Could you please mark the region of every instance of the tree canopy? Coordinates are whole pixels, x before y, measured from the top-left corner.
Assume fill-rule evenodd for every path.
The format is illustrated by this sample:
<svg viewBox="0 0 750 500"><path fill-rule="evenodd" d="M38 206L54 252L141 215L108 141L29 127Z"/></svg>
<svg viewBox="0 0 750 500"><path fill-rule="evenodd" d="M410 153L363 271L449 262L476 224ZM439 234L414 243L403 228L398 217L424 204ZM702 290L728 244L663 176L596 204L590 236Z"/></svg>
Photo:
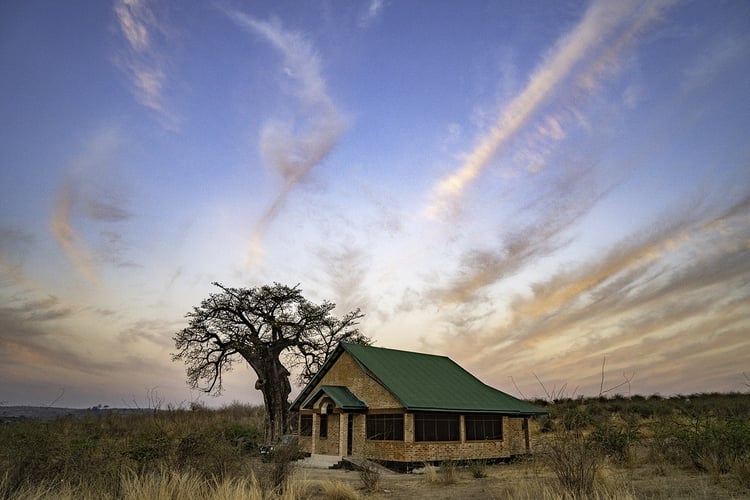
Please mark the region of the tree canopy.
<svg viewBox="0 0 750 500"><path fill-rule="evenodd" d="M186 365L188 382L191 387L210 393L219 394L223 386L222 376L231 369L235 362L243 360L249 364L257 376L256 388L262 392L266 409L266 439L272 442L288 430L288 401L291 391L290 370L299 369L299 381L303 383L311 379L341 340L370 344L370 339L358 331L357 324L363 316L359 308L338 319L332 313L336 305L328 300L316 305L304 298L298 285L291 287L277 283L254 288L231 288L218 283L212 283L221 290L211 294L187 314L188 326L174 336L176 351L173 355L173 361L182 360Z"/></svg>

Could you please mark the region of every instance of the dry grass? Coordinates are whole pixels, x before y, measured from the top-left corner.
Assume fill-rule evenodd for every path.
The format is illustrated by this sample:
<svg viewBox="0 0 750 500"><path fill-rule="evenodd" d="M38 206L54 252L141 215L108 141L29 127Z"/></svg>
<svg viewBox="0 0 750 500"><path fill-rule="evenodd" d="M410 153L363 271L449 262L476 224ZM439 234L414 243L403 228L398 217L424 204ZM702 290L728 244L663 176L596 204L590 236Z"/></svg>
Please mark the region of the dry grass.
<svg viewBox="0 0 750 500"><path fill-rule="evenodd" d="M750 498L750 422L746 397L731 396L720 400L715 396L679 401L569 401L549 407L551 417L545 421L532 421L532 446L536 457L508 464L463 466L446 462L442 467L426 466L424 474L376 474L372 479L355 472L308 470L303 473L291 466L281 453L278 462L262 462L255 448L263 415L255 409L238 405L215 411L200 408L125 416L103 414L96 418L44 422L24 421L0 424L0 499L188 499L254 499L287 500L320 498L421 499L485 498L490 499L659 499L680 498L695 500ZM639 404L624 415L614 415L614 405ZM552 432L540 433L541 424Z"/></svg>
<svg viewBox="0 0 750 500"><path fill-rule="evenodd" d="M665 475L659 475L648 465L631 468L614 465L605 465L599 469L591 491L576 497L562 488L553 471L536 459L531 461L485 466L486 477L476 479L468 468L455 467L452 482L445 483L437 467L427 466L425 475L399 474L383 476L378 492L369 492L364 489L356 472L327 470L296 470L280 489L267 490L254 477L219 480L207 479L189 472L161 471L140 474L134 471L123 473L120 495L102 495L100 491L81 485L74 486L66 483L27 485L12 494L0 496L11 500L58 500L117 498L124 500L200 499L217 500L261 499L276 500L330 499L353 500L359 498L409 500L427 498L431 500L465 498L549 500L581 498L595 500L627 500L644 498L658 500L676 498L691 500L725 500L749 497L750 491L738 487L728 476L718 484L707 474L700 474L680 469L669 469ZM3 491L3 479L0 477L0 493Z"/></svg>

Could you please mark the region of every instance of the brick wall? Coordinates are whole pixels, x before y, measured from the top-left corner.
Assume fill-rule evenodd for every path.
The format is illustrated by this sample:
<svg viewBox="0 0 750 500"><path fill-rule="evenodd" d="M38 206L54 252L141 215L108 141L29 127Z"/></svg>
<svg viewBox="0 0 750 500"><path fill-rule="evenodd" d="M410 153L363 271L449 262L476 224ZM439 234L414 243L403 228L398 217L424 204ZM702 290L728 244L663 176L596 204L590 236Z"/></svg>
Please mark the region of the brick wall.
<svg viewBox="0 0 750 500"><path fill-rule="evenodd" d="M400 404L392 395L373 379L365 374L360 366L351 356L348 352L343 352L337 361L323 377L318 385L313 389L312 394L322 385L345 386L358 398L366 403L370 409L399 408Z"/></svg>
<svg viewBox="0 0 750 500"><path fill-rule="evenodd" d="M381 441L369 440L361 447L355 447L352 454L386 461L403 462L420 462L450 460L465 460L502 458L514 455L526 453L524 437L522 433L522 418L503 417L503 440L491 441L461 441L439 442L414 442L413 423L413 414L406 414L405 423L405 441ZM462 429L462 440L465 434Z"/></svg>

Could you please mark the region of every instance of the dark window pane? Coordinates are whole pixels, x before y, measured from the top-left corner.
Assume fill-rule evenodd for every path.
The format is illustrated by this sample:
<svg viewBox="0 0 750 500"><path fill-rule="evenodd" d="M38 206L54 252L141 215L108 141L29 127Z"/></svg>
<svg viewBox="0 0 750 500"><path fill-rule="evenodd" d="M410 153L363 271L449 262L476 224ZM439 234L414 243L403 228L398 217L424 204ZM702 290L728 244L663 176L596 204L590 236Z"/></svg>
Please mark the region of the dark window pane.
<svg viewBox="0 0 750 500"><path fill-rule="evenodd" d="M503 438L502 427L502 416L489 414L470 414L465 416L466 440L500 440Z"/></svg>
<svg viewBox="0 0 750 500"><path fill-rule="evenodd" d="M366 420L367 439L374 440L390 440L403 441L404 437L404 421L403 414L385 414L381 415L367 415Z"/></svg>
<svg viewBox="0 0 750 500"><path fill-rule="evenodd" d="M415 441L458 441L460 438L460 416L456 414L422 413L416 413L414 418L415 426Z"/></svg>
<svg viewBox="0 0 750 500"><path fill-rule="evenodd" d="M321 414L320 417L320 430L319 437L322 438L327 438L328 432L328 415L326 414Z"/></svg>
<svg viewBox="0 0 750 500"><path fill-rule="evenodd" d="M300 436L312 436L312 415L300 415Z"/></svg>

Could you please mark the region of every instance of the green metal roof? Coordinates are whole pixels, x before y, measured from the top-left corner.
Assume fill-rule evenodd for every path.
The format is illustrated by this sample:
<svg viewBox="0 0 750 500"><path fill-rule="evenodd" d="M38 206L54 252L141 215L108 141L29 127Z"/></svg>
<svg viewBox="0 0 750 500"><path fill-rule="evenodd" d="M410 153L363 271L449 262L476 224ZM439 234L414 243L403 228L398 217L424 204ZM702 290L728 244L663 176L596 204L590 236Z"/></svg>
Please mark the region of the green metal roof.
<svg viewBox="0 0 750 500"><path fill-rule="evenodd" d="M545 415L546 411L485 384L447 357L342 342L292 405L292 410L308 399L308 395L344 351L349 353L365 371L382 385L409 411L431 411L517 414L518 415Z"/></svg>
<svg viewBox="0 0 750 500"><path fill-rule="evenodd" d="M368 408L366 404L357 398L348 388L341 386L321 386L315 394L307 400L303 407L307 408L311 408L313 403L324 393L332 399L337 406L345 410L365 410Z"/></svg>

